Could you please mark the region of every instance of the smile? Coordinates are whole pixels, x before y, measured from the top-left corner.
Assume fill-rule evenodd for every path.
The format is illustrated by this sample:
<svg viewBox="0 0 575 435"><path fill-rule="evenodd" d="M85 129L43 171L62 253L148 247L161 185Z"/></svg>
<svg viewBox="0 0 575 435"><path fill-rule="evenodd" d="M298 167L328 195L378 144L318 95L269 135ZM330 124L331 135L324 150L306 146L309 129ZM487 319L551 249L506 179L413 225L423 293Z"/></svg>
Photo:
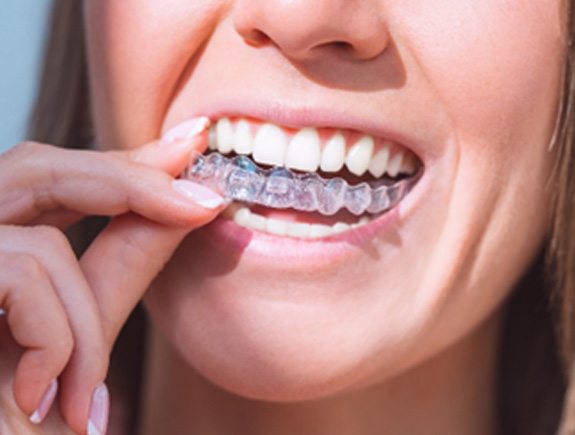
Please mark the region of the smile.
<svg viewBox="0 0 575 435"><path fill-rule="evenodd" d="M208 186L234 201L222 215L242 227L261 232L302 239L323 238L356 229L394 208L407 194L420 177L424 166L414 153L394 142L355 131L330 128L313 128L291 129L273 124L242 118L232 119L225 117L214 123L210 130L208 151L206 155L196 155L185 172L185 177Z"/></svg>

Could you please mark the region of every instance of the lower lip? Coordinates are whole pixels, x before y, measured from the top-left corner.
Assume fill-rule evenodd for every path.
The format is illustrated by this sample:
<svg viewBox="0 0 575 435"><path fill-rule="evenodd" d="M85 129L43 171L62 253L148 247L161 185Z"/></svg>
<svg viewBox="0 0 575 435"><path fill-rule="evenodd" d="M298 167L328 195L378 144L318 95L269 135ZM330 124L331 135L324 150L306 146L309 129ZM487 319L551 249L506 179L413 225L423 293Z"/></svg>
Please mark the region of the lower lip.
<svg viewBox="0 0 575 435"><path fill-rule="evenodd" d="M288 264L290 268L316 268L322 265L329 265L333 267L335 262L348 261L351 256L358 255L365 255L376 240L383 244L387 242L396 244L399 239L400 222L404 222L407 217L420 201L429 185L427 178L424 173L411 191L398 205L388 212L366 224L354 229L328 237L315 239L300 239L275 235L267 233L256 231L240 226L230 219L219 217L210 224L197 232L209 244L226 256L252 258L260 263L265 263L269 266L284 266Z"/></svg>

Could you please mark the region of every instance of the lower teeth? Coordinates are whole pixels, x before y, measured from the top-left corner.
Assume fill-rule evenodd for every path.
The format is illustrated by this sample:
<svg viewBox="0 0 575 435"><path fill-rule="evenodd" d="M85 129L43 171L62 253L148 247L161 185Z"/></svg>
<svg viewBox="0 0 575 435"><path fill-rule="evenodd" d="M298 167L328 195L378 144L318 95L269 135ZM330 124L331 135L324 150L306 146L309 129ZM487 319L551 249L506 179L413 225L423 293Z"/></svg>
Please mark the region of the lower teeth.
<svg viewBox="0 0 575 435"><path fill-rule="evenodd" d="M196 154L184 174L185 178L190 179L214 189L228 199L279 209L291 208L297 210L309 212L316 211L325 216L330 216L345 208L357 217L365 213L378 214L388 211L403 199L415 183L417 176L399 180L378 180L373 183L362 183L351 187L343 178L324 179L316 174L297 174L286 168L278 167L267 170L259 168L252 160L245 156L241 156L229 159L218 153L212 153L207 156Z"/></svg>
<svg viewBox="0 0 575 435"><path fill-rule="evenodd" d="M227 208L223 213L223 217L232 220L240 226L254 230L281 236L287 236L305 239L329 237L330 236L357 228L370 222L370 218L366 216L362 217L357 223L349 224L341 222L337 222L331 226L320 224L311 224L299 222L289 222L284 220L273 218L267 218L251 211L248 207L234 203Z"/></svg>

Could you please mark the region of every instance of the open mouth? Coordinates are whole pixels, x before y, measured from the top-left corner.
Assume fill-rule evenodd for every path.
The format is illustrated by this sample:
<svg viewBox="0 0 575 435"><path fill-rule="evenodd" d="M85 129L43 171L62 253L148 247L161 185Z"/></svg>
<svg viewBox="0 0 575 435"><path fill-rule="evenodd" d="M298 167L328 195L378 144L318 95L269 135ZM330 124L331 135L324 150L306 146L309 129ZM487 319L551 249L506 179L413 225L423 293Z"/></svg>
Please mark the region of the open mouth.
<svg viewBox="0 0 575 435"><path fill-rule="evenodd" d="M301 239L322 238L353 230L388 212L403 200L424 171L421 160L410 150L394 142L355 131L332 128L313 128L293 129L251 119L224 117L214 123L210 130L209 147L204 155L195 155L183 176L212 188L233 201L222 215L240 226L257 231Z"/></svg>

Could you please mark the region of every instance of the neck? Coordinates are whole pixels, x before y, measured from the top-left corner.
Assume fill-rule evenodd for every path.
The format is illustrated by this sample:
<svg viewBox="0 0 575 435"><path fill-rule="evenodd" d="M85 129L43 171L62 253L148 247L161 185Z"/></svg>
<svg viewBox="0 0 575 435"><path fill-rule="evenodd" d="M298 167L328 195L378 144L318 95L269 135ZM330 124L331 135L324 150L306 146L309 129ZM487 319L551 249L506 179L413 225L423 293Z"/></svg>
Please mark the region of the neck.
<svg viewBox="0 0 575 435"><path fill-rule="evenodd" d="M227 435L231 433L248 433L252 435L280 435L297 433L303 435L326 435L336 433L343 435L436 433L467 435L496 434L496 368L502 312L500 311L471 333L432 359L390 380L359 391L319 400L299 403L273 403L247 399L222 390L199 375L183 360L155 329L151 331L148 349L148 365L144 381L146 388L140 422L141 434L176 433L211 435Z"/></svg>

